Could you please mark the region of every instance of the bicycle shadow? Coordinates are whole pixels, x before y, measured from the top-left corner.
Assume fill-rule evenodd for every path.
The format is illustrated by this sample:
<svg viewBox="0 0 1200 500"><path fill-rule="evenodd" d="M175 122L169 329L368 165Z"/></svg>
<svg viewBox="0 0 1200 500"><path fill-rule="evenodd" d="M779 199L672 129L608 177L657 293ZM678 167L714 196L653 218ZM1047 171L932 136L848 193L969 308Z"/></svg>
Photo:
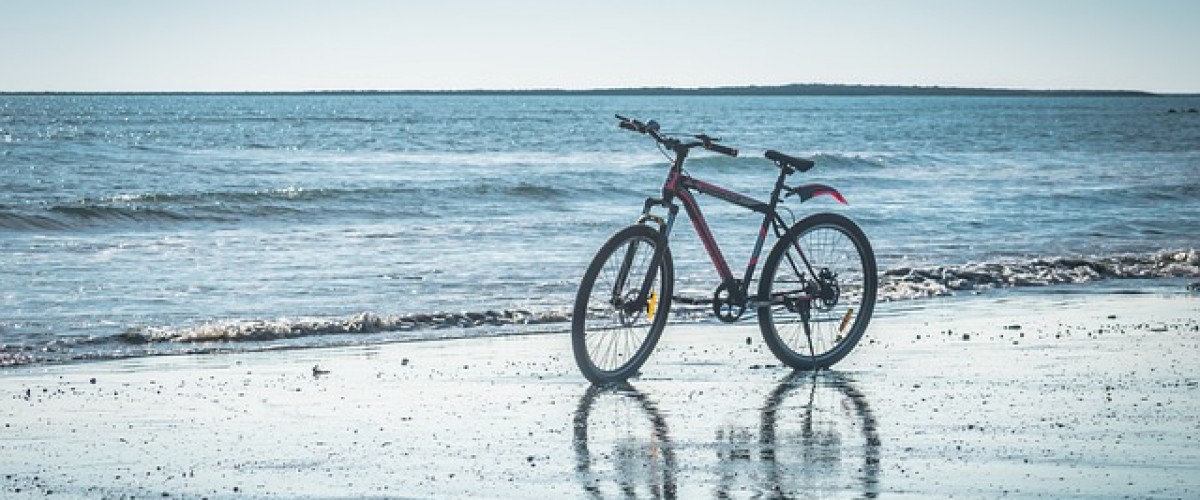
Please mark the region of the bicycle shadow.
<svg viewBox="0 0 1200 500"><path fill-rule="evenodd" d="M871 499L879 495L880 455L881 442L877 430L877 420L865 397L848 376L834 371L795 372L782 379L767 395L757 415L757 425L726 425L718 428L715 441L716 461L714 484L715 497L745 496L779 498L821 496L850 492ZM590 387L581 398L574 417L574 445L577 477L586 494L595 498L676 498L681 468L667 422L652 398L628 384L600 388ZM686 465L689 472L705 470L700 466Z"/></svg>

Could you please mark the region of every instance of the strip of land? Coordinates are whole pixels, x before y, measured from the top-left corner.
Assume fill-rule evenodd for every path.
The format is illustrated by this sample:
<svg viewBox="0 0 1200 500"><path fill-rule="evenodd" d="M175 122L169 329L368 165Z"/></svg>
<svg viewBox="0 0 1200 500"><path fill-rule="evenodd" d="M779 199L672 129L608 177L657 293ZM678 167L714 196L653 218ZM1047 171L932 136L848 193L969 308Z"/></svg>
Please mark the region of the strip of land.
<svg viewBox="0 0 1200 500"><path fill-rule="evenodd" d="M343 90L216 92L192 91L133 92L0 92L0 95L262 95L451 95L476 96L733 96L858 96L863 97L886 96L963 96L986 97L1144 97L1153 96L1196 97L1200 94L1163 94L1134 90L1076 89L1018 89L973 87L882 85L798 83L800 84L703 87L640 87L573 89L543 88L525 89L477 89L443 90L397 89Z"/></svg>

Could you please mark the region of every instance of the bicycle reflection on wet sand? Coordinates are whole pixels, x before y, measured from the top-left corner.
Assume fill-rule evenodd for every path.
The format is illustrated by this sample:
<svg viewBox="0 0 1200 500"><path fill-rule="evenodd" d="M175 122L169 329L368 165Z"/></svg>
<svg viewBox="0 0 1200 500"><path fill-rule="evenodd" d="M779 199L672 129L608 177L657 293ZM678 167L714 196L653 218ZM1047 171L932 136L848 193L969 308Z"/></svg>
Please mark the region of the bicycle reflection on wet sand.
<svg viewBox="0 0 1200 500"><path fill-rule="evenodd" d="M835 372L795 372L781 381L767 397L759 413L758 426L721 426L716 433L717 476L713 482L717 498L746 495L782 498L840 495L875 497L879 494L880 444L875 417L864 396L845 375ZM590 387L580 400L574 419L574 442L577 475L586 494L596 498L676 498L681 471L667 423L652 399L627 383L603 388ZM687 472L703 470L685 465Z"/></svg>

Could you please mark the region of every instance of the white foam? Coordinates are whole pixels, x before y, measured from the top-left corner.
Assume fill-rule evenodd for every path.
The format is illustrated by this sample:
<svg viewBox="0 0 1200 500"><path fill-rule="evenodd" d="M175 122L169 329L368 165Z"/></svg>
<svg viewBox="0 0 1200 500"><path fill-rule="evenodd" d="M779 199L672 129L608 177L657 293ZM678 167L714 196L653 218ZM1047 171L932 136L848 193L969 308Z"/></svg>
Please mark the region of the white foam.
<svg viewBox="0 0 1200 500"><path fill-rule="evenodd" d="M1200 252L1193 249L1160 252L1146 255L1119 255L1106 257L1042 259L1025 262L995 263L975 263L957 266L943 266L928 268L900 268L886 271L881 278L879 297L884 300L901 300L937 296L953 295L957 292L999 288L1087 283L1107 279L1152 278L1179 278L1200 277Z"/></svg>

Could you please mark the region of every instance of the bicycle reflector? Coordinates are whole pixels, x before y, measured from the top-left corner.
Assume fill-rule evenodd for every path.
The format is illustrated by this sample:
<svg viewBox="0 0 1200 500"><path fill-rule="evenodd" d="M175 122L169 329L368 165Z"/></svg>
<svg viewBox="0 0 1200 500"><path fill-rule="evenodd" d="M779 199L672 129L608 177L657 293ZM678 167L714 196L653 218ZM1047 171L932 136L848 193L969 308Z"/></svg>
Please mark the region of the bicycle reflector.
<svg viewBox="0 0 1200 500"><path fill-rule="evenodd" d="M852 316L854 311L854 307L849 307L846 312L840 324L839 329L839 333L844 333L848 323Z"/></svg>

